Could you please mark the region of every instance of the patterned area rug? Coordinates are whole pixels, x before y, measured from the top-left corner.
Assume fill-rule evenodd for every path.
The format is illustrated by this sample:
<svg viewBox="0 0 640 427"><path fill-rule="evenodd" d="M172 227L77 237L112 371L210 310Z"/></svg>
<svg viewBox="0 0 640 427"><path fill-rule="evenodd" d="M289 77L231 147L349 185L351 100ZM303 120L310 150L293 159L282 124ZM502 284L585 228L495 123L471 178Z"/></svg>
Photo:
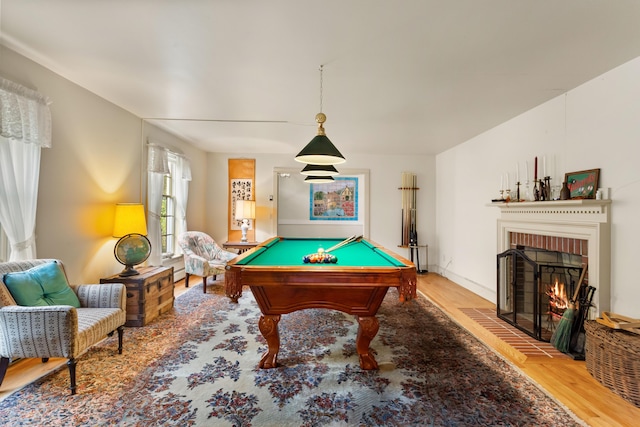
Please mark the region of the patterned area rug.
<svg viewBox="0 0 640 427"><path fill-rule="evenodd" d="M305 310L282 316L280 324L281 345L278 369L261 370L256 367L267 346L258 329L259 310L248 288L237 305L222 295L222 286L209 286L206 296L199 285L177 298L174 310L146 327L126 329L124 355L117 355L116 337L109 338L88 351L78 361L78 395L69 395L67 366L14 393L0 403L0 425L173 426L430 426L566 426L583 425L518 371L462 329L422 296L413 302L400 304L396 290L390 290L378 314L381 329L371 344L380 367L378 371L360 370L355 344L357 322L352 316L329 310Z"/></svg>

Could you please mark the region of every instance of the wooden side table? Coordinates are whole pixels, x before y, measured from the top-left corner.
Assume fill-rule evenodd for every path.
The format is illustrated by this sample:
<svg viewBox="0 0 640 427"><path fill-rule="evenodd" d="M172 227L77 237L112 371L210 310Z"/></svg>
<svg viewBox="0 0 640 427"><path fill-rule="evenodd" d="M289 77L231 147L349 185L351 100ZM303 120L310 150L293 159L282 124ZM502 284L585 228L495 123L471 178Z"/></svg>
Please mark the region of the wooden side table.
<svg viewBox="0 0 640 427"><path fill-rule="evenodd" d="M122 277L118 274L105 278L100 278L100 283L123 283L126 287L127 300L126 301L126 321L125 326L130 327L137 327L146 325L160 315L172 309L174 301L174 280L173 267L138 267L139 274L134 276Z"/></svg>
<svg viewBox="0 0 640 427"><path fill-rule="evenodd" d="M223 248L226 249L237 249L239 254L244 252L252 248L253 248L259 244L259 242L253 241L246 242L236 241L228 241L224 243L223 244Z"/></svg>

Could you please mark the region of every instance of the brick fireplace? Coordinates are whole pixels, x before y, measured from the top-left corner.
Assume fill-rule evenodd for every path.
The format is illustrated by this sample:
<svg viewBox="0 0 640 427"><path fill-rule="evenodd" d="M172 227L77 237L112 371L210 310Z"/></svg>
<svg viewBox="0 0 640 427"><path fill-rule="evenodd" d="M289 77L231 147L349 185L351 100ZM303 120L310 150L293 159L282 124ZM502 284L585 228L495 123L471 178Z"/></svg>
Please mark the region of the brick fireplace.
<svg viewBox="0 0 640 427"><path fill-rule="evenodd" d="M549 282L556 281L558 276L567 288L562 291L570 296L577 285L577 276L584 267L589 267L585 282L594 288L592 303L588 318L596 318L600 312L610 310L610 200L568 200L561 201L505 203L497 205L501 211L497 229L498 245L498 254L513 252L514 256L520 257L520 250L532 257L541 257L529 270L536 270L536 277L540 278L535 285L540 293L548 292ZM527 298L538 298L525 295L528 292L518 292L518 295L507 295L498 289L498 313L501 307L548 304L548 299L528 303ZM538 317L536 328L532 327L531 335L539 339L548 341L548 331L540 332L540 323L544 323L544 319ZM506 263L499 254L497 266L503 265L503 273L499 272L498 281L500 287L501 277L513 262ZM529 265L530 261L526 255L518 262ZM547 315L547 307L538 307L543 313ZM563 271L555 276L551 273ZM513 298L513 302L506 299Z"/></svg>

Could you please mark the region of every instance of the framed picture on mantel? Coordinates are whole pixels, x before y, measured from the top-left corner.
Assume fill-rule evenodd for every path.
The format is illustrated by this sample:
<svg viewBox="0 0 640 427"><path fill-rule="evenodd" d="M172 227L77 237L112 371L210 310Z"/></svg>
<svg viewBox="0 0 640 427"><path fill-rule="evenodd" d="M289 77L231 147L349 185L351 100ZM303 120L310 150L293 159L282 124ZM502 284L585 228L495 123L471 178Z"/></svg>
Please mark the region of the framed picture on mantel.
<svg viewBox="0 0 640 427"><path fill-rule="evenodd" d="M571 199L595 199L597 189L598 189L600 169L591 169L593 170L588 170L566 173L565 176L565 181L570 191Z"/></svg>

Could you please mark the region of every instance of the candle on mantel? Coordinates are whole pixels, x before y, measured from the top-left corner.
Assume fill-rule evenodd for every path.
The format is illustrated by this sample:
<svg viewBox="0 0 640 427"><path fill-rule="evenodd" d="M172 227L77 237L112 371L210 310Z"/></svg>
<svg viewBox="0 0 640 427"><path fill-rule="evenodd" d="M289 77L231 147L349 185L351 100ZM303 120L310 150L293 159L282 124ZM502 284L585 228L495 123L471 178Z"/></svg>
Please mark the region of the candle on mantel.
<svg viewBox="0 0 640 427"><path fill-rule="evenodd" d="M517 161L516 166L516 183L520 182L519 169L519 164Z"/></svg>
<svg viewBox="0 0 640 427"><path fill-rule="evenodd" d="M525 161L525 170L526 176L525 178L526 182L529 182L529 176L528 161Z"/></svg>
<svg viewBox="0 0 640 427"><path fill-rule="evenodd" d="M503 191L504 189L504 177L501 173L500 188L500 190Z"/></svg>
<svg viewBox="0 0 640 427"><path fill-rule="evenodd" d="M509 181L509 174L507 173L505 174L506 188L508 190L510 190Z"/></svg>
<svg viewBox="0 0 640 427"><path fill-rule="evenodd" d="M538 159L536 155L534 162L534 182L537 181L538 165Z"/></svg>

